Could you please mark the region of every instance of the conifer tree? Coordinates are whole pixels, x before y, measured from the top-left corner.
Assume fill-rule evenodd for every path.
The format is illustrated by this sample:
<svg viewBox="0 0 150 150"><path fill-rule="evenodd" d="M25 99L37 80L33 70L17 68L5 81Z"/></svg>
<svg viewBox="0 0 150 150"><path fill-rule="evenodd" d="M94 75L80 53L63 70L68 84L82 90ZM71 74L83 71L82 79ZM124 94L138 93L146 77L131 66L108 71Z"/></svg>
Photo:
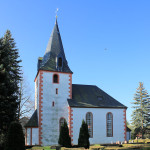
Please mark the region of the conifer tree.
<svg viewBox="0 0 150 150"><path fill-rule="evenodd" d="M0 40L0 134L3 132L5 135L7 131L9 126L12 121L17 120L18 106L18 92L19 86L18 84L21 79L20 71L20 67L19 62L20 64L21 60L19 60L18 48L17 50L15 44L14 39L13 39L9 30L7 30L4 36Z"/></svg>
<svg viewBox="0 0 150 150"><path fill-rule="evenodd" d="M83 119L82 124L80 130L78 141L78 145L79 147L83 147L87 149L87 147L88 149L90 144L89 141L89 135L87 122L86 124L84 120Z"/></svg>
<svg viewBox="0 0 150 150"><path fill-rule="evenodd" d="M68 126L66 120L63 125L62 125L60 130L59 141L58 142L61 146L66 147L71 147L71 139L69 135L69 131Z"/></svg>
<svg viewBox="0 0 150 150"><path fill-rule="evenodd" d="M142 135L142 139L143 137L143 135L145 131L144 131L148 124L149 118L149 109L150 101L150 97L147 92L143 86L143 83L141 82L139 82L139 87L137 89L136 93L134 97L134 102L132 102L133 106L132 108L134 108L134 109L131 116L132 118L132 125L133 125L135 129L140 129L141 127L141 131L140 131Z"/></svg>
<svg viewBox="0 0 150 150"><path fill-rule="evenodd" d="M10 125L9 130L8 128L8 133L6 141L6 145L5 150L25 150L25 141L23 132L21 124L18 122L12 122Z"/></svg>

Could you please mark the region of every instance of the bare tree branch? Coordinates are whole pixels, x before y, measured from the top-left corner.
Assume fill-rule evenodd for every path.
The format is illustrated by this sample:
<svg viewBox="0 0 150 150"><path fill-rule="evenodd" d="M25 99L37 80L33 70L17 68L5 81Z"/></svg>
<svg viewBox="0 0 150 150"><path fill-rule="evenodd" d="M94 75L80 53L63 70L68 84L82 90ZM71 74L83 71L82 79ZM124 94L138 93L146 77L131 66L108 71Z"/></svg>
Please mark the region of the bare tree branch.
<svg viewBox="0 0 150 150"><path fill-rule="evenodd" d="M29 83L28 85L27 80L25 80L24 76L22 80L20 83L20 87L19 100L19 106L18 110L19 109L18 111L19 119L23 117L27 117L29 118L32 114L34 110L34 103L33 96L31 96L35 94L34 93L30 88Z"/></svg>

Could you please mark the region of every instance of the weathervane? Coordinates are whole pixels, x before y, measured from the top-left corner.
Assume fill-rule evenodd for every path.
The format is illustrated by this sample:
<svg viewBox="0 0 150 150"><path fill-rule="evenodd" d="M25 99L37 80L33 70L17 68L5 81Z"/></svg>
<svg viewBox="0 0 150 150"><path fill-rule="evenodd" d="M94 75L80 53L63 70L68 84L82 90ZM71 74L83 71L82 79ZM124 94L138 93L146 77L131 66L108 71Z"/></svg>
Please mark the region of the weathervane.
<svg viewBox="0 0 150 150"><path fill-rule="evenodd" d="M59 9L57 8L55 12L56 14L56 20L57 18L57 14Z"/></svg>

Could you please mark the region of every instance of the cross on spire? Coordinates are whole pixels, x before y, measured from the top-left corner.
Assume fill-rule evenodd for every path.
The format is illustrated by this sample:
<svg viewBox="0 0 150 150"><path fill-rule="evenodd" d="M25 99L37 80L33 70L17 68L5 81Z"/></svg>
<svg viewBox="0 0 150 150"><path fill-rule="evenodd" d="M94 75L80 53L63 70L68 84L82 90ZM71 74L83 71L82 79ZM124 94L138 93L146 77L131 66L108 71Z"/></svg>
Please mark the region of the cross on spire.
<svg viewBox="0 0 150 150"><path fill-rule="evenodd" d="M56 20L57 18L57 14L59 9L57 8L55 12L56 14Z"/></svg>

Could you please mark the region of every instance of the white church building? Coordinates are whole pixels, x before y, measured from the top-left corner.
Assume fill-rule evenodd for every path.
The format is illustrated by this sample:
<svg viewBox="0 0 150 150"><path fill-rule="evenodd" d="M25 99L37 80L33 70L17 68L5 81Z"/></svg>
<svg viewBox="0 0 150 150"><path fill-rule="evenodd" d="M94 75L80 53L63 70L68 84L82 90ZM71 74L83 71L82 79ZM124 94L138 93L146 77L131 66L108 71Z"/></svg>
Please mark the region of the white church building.
<svg viewBox="0 0 150 150"><path fill-rule="evenodd" d="M109 95L98 87L94 85L72 84L72 77L73 73L69 67L68 63L66 59L60 34L58 26L57 19L56 20L55 25L51 34L45 53L43 57L39 57L38 62L38 67L37 74L35 78L35 112L25 126L25 145L40 145L44 146L49 145L57 145L60 131L60 127L63 123L65 119L68 124L70 137L71 137L72 144L78 144L78 140L81 124L83 119L87 122L89 130L90 139L90 144L112 143L116 143L116 141L126 141L126 111L127 107L122 104Z"/></svg>

